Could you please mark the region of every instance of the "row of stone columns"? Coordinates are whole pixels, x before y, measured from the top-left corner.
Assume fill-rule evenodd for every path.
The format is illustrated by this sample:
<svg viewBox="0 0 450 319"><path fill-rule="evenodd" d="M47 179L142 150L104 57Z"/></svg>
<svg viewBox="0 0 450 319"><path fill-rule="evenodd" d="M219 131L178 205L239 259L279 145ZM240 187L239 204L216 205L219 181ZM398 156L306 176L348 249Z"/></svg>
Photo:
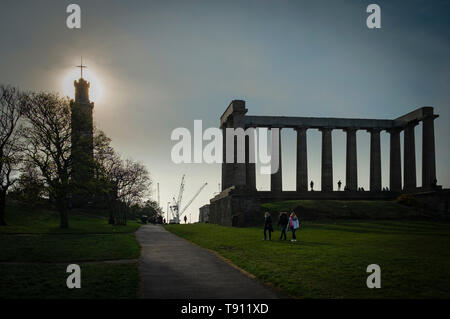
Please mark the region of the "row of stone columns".
<svg viewBox="0 0 450 319"><path fill-rule="evenodd" d="M422 158L422 185L426 188L430 187L436 180L435 157L434 124L434 116L423 119ZM404 128L404 190L410 190L417 187L416 180L415 145L414 127L418 124L417 121L406 124ZM400 134L402 128L395 128L387 130L390 135L390 190L395 191L401 191L402 187L401 176L401 167ZM381 128L367 130L370 134L370 191L381 191L382 187L381 178L381 153L380 136ZM346 185L349 190L356 191L358 187L357 180L357 142L356 135L357 129L353 128L344 129L346 133ZM322 152L321 175L322 191L333 191L332 151L332 143L331 128L322 128ZM306 191L308 178L307 171L306 128L297 128L297 191Z"/></svg>
<svg viewBox="0 0 450 319"><path fill-rule="evenodd" d="M434 117L429 117L423 121L423 158L422 183L424 187L430 187L436 178L435 165ZM418 122L412 122L405 126L404 131L404 190L410 190L416 188L415 137L413 131ZM332 140L332 128L321 128L322 138L321 179L321 191L333 191ZM387 130L390 135L390 191L402 191L401 171L400 133L402 128L395 128ZM381 153L380 136L381 128L367 130L370 134L370 191L382 191L381 172ZM300 126L297 130L297 139L296 190L300 192L308 190L307 158L307 128ZM346 133L346 186L351 191L356 191L358 187L357 179L357 142L356 135L357 129L353 128L344 129ZM280 191L282 182L281 173L281 138L279 142L279 162L280 168L279 172L271 176L271 191Z"/></svg>
<svg viewBox="0 0 450 319"><path fill-rule="evenodd" d="M400 131L404 130L404 190L410 190L416 188L416 173L414 128L419 122L414 121L401 128L394 128L386 130L390 135L390 191L402 191L401 170ZM246 163L236 163L236 151L234 156L235 162L229 164L225 163L226 155L226 136L225 132L227 125L226 123L222 126L224 139L223 143L222 190L234 185L245 185L251 189L256 191L256 165L249 159L249 149L254 147L255 141L247 136L245 142ZM436 178L435 163L434 116L423 119L422 175L423 187L429 187L434 183ZM297 127L297 136L296 191L303 192L308 190L307 143L307 127ZM333 191L332 137L332 128L321 128L322 137L321 182L321 191ZM357 129L353 128L343 129L346 133L346 186L351 191L356 191L358 187L357 168L357 140L356 135ZM381 178L381 163L380 128L367 129L370 134L370 191L381 191L382 187ZM272 134L272 144L274 148L278 144L278 152L272 149L272 154L278 153L279 171L271 175L271 191L282 192L282 166L281 143L281 128L278 134ZM244 115L233 117L232 124L228 124L228 127L244 127ZM237 149L236 140L233 148Z"/></svg>

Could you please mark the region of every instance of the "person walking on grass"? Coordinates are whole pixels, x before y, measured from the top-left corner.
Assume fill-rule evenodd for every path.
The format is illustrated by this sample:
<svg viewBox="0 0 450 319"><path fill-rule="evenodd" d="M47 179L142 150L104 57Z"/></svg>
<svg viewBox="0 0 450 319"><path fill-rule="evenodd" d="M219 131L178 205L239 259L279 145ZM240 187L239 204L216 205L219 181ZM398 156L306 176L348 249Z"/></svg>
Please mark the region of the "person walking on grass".
<svg viewBox="0 0 450 319"><path fill-rule="evenodd" d="M264 227L264 240L266 240L267 239L266 234L267 230L268 232L269 240L271 240L271 232L273 232L273 229L271 217L269 213L267 212L265 212Z"/></svg>
<svg viewBox="0 0 450 319"><path fill-rule="evenodd" d="M289 220L289 230L293 231L292 232L292 238L291 240L292 242L296 242L296 237L295 232L299 227L299 221L295 213L293 212L291 212Z"/></svg>
<svg viewBox="0 0 450 319"><path fill-rule="evenodd" d="M286 240L286 230L289 222L288 217L286 212L280 212L279 218L278 225L281 226L281 231L280 240Z"/></svg>

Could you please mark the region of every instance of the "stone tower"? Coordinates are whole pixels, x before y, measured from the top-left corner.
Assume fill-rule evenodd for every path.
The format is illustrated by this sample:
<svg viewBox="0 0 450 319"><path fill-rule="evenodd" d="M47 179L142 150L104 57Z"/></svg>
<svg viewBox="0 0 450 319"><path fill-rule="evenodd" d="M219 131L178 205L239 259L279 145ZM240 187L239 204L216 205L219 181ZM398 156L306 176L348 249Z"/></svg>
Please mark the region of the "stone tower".
<svg viewBox="0 0 450 319"><path fill-rule="evenodd" d="M71 121L72 129L71 138L72 170L72 178L75 188L73 195L73 204L76 206L82 206L89 201L89 184L93 177L93 113L94 103L90 102L89 97L89 93L90 83L85 80L81 77L78 81L74 81L75 91L75 100L71 100Z"/></svg>

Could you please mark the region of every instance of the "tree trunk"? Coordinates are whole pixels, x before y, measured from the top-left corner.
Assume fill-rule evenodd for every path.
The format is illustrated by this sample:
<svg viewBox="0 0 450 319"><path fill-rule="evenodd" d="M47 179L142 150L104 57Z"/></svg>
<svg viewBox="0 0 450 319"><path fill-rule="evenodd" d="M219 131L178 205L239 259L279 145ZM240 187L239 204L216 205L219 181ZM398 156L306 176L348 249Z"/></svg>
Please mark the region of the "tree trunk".
<svg viewBox="0 0 450 319"><path fill-rule="evenodd" d="M109 202L109 224L114 225L116 225L118 221L117 218L117 207L116 200L112 199L110 199Z"/></svg>
<svg viewBox="0 0 450 319"><path fill-rule="evenodd" d="M112 225L116 224L115 223L115 201L116 201L114 197L110 192L107 196L107 198L109 205L109 218L108 223Z"/></svg>
<svg viewBox="0 0 450 319"><path fill-rule="evenodd" d="M124 211L123 221L123 225L127 225L127 215L129 211L129 207L130 206L126 205Z"/></svg>
<svg viewBox="0 0 450 319"><path fill-rule="evenodd" d="M6 192L0 192L0 226L6 226L5 216L6 204Z"/></svg>
<svg viewBox="0 0 450 319"><path fill-rule="evenodd" d="M116 202L116 209L117 207L116 214L116 224L119 225L123 225L123 218L122 214L123 212L122 203L120 202Z"/></svg>

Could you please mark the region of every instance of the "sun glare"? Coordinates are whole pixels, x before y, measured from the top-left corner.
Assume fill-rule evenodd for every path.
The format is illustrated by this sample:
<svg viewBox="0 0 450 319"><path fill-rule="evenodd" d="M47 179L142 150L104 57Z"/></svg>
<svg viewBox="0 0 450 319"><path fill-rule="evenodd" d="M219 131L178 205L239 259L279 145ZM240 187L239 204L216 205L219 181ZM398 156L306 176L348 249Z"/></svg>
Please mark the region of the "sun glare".
<svg viewBox="0 0 450 319"><path fill-rule="evenodd" d="M103 88L100 80L97 74L93 71L87 68L83 70L83 77L86 81L90 82L90 100L97 103L101 101L103 97ZM62 92L63 96L67 96L73 99L75 95L74 81L80 79L80 70L74 67L73 69L66 71L63 77L62 82Z"/></svg>

